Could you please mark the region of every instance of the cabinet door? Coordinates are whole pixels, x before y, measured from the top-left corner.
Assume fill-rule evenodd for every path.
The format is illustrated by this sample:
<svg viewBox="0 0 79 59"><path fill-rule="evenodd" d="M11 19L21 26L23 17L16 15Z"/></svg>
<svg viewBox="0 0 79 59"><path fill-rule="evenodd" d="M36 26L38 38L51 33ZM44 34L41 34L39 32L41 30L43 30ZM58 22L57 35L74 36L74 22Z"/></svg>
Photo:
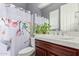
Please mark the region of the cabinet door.
<svg viewBox="0 0 79 59"><path fill-rule="evenodd" d="M46 55L46 51L38 47L36 47L36 56L45 56Z"/></svg>

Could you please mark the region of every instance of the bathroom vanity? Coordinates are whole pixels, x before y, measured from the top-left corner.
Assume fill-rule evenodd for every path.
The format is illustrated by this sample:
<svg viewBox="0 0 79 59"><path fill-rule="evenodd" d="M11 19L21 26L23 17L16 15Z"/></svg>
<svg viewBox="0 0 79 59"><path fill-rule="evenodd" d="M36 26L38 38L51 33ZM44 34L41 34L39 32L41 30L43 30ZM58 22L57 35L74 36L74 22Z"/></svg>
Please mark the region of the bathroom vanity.
<svg viewBox="0 0 79 59"><path fill-rule="evenodd" d="M79 56L79 45L78 41L79 43L78 39L77 41L78 37L76 38L66 37L68 36L64 37L65 36L61 37L60 35L60 38L58 38L59 36L54 37L56 36L46 35L38 35L34 38L36 38L35 42L36 40L35 44L36 42L36 56ZM68 38L69 38L69 39L68 40ZM71 38L71 39L70 40L70 38Z"/></svg>

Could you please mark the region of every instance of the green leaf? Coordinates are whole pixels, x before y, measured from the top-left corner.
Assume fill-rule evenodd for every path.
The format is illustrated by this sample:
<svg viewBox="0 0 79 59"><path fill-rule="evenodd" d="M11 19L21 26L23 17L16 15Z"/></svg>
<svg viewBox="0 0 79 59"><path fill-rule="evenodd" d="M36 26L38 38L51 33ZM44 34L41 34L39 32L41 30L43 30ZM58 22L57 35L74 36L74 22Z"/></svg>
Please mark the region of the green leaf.
<svg viewBox="0 0 79 59"><path fill-rule="evenodd" d="M35 27L36 33L42 33L43 34L48 32L50 28L50 25L46 23L42 24L44 25L38 25Z"/></svg>

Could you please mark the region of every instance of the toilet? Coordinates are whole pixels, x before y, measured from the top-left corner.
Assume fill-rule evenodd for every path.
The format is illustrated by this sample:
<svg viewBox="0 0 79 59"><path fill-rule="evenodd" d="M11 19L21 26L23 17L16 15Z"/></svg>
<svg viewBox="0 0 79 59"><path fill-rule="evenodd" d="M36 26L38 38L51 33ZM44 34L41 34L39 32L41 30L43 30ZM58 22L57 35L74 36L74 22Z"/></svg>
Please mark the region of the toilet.
<svg viewBox="0 0 79 59"><path fill-rule="evenodd" d="M18 56L33 56L34 54L35 49L32 47L28 47L26 48L21 50L18 54Z"/></svg>
<svg viewBox="0 0 79 59"><path fill-rule="evenodd" d="M35 54L35 39L33 38L31 38L31 44L32 46L31 47L27 47L23 49L18 52L18 56L34 56Z"/></svg>

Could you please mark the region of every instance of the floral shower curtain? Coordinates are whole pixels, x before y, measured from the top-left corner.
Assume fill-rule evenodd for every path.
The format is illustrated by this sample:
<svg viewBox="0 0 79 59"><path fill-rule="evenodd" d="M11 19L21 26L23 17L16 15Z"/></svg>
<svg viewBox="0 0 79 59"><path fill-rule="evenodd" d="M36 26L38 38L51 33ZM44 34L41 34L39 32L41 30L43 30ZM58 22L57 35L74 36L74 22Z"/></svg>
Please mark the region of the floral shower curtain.
<svg viewBox="0 0 79 59"><path fill-rule="evenodd" d="M21 9L17 8L13 5L5 4L0 4L0 13L1 11L0 16L0 55L4 56L5 55L17 55L20 50L24 48L29 46L30 42L29 40L30 36L30 32L31 22L32 24L31 20L31 16L30 11L26 12L25 12Z"/></svg>

